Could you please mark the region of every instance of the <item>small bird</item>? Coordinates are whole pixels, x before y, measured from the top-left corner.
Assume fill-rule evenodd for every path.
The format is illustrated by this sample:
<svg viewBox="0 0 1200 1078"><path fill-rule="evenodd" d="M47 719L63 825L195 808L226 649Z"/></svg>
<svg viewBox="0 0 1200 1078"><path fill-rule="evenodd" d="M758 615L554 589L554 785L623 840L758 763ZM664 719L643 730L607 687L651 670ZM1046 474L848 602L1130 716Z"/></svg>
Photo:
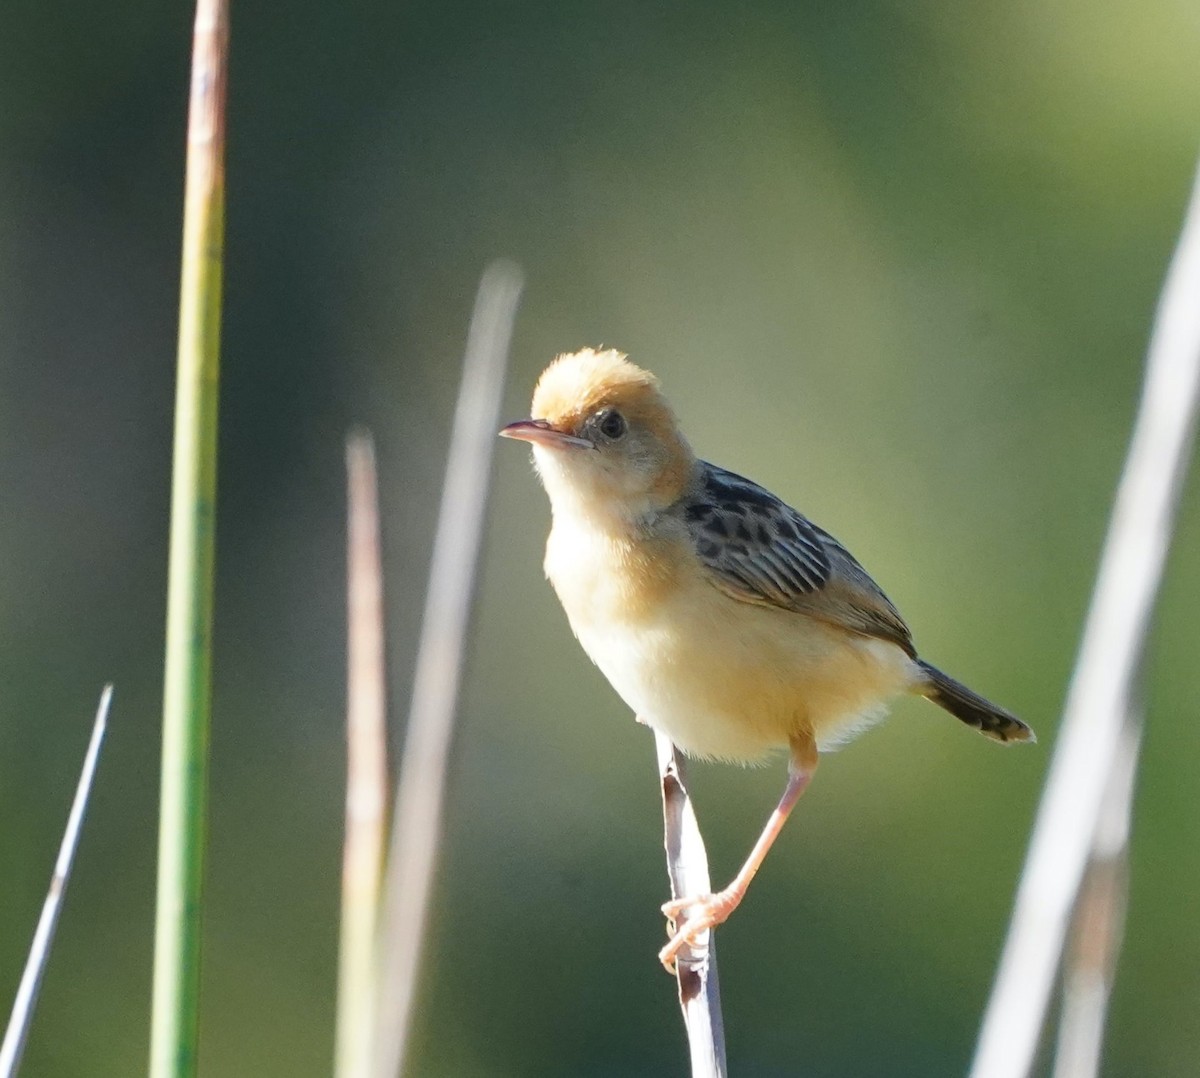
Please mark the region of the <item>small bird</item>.
<svg viewBox="0 0 1200 1078"><path fill-rule="evenodd" d="M790 753L785 792L740 871L723 891L686 897L662 906L674 932L658 957L672 971L679 949L732 914L817 766L819 752L837 746L882 717L888 700L902 693L922 695L994 741L1033 741L1028 725L918 657L907 624L873 579L837 540L760 485L695 457L654 377L614 350L587 349L557 357L542 374L534 392L531 418L508 424L499 434L532 443L535 467L550 498L553 519L543 566L581 646L640 721L664 733L687 755L747 763L783 747Z"/></svg>

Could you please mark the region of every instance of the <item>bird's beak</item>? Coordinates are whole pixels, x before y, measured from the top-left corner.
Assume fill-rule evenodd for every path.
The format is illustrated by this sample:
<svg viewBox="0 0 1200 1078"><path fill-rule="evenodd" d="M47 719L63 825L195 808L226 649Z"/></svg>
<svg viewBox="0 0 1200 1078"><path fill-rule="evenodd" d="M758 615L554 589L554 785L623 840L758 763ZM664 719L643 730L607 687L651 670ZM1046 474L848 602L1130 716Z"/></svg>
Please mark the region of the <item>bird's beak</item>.
<svg viewBox="0 0 1200 1078"><path fill-rule="evenodd" d="M592 441L560 431L544 420L526 419L508 424L499 431L499 436L529 442L533 444L559 449L564 448L579 448L594 449L595 445Z"/></svg>

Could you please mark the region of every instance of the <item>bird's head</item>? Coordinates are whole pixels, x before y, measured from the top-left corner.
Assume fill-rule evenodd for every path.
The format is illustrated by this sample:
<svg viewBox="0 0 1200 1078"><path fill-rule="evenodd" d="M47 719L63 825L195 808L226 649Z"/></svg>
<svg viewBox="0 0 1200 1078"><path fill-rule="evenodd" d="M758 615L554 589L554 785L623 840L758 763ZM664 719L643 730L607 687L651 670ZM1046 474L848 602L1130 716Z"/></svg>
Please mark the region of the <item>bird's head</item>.
<svg viewBox="0 0 1200 1078"><path fill-rule="evenodd" d="M530 418L507 425L499 434L532 443L535 463L555 510L580 513L598 522L632 523L665 509L685 492L696 462L653 375L631 363L618 351L586 349L557 357L543 373L535 389Z"/></svg>

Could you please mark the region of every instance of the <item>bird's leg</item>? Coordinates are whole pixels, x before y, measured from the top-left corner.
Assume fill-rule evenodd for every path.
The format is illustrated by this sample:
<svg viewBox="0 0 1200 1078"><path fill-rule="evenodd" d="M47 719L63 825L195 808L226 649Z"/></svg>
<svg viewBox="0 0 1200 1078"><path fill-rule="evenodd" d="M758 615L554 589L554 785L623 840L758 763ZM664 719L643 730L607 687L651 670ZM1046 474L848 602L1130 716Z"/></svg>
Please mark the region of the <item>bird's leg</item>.
<svg viewBox="0 0 1200 1078"><path fill-rule="evenodd" d="M685 897L673 900L663 905L662 910L670 921L671 939L659 953L660 960L668 972L673 973L677 953L684 945L694 943L699 934L724 922L738 906L794 806L806 788L816 768L817 754L815 745L810 738L793 744L787 784L779 801L743 866L728 886L715 894ZM687 914L682 923L675 927L676 919L683 913Z"/></svg>

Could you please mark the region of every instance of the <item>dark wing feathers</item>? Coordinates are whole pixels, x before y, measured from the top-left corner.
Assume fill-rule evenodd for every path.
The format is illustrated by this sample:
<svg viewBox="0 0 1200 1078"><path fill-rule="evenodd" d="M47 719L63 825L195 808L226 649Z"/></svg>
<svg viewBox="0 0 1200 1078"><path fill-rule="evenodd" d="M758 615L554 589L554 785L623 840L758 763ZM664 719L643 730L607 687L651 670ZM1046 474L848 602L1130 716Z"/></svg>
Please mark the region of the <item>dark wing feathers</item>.
<svg viewBox="0 0 1200 1078"><path fill-rule="evenodd" d="M686 501L683 514L699 557L712 574L714 584L735 599L794 611L858 633L891 641L915 658L910 633L899 613L859 563L831 536L756 483L710 464L703 463L703 487Z"/></svg>
<svg viewBox="0 0 1200 1078"><path fill-rule="evenodd" d="M761 488L720 469L708 466L703 495L689 504L685 515L702 559L722 578L729 578L777 605L787 605L791 596L816 590L828 581L832 566L818 533L807 520Z"/></svg>

